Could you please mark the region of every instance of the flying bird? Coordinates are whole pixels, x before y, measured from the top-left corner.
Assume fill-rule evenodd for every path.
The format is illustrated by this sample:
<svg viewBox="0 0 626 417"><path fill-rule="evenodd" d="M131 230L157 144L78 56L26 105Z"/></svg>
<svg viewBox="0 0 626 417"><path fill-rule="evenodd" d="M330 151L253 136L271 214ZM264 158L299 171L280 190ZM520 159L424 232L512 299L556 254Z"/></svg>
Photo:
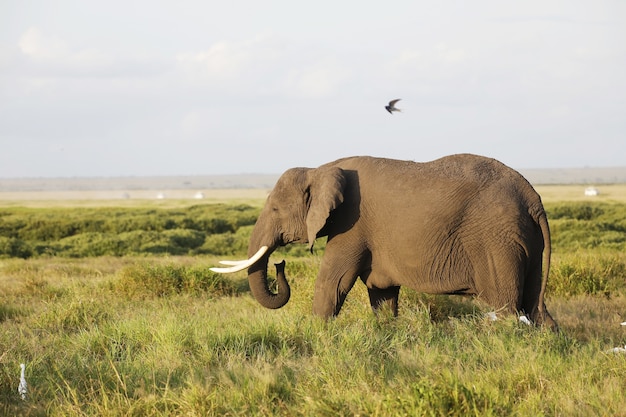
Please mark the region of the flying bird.
<svg viewBox="0 0 626 417"><path fill-rule="evenodd" d="M394 114L391 112L396 111L401 112L401 109L396 108L395 105L397 102L401 100L402 99L394 99L396 100L391 100L387 106L385 106L385 108L390 114Z"/></svg>

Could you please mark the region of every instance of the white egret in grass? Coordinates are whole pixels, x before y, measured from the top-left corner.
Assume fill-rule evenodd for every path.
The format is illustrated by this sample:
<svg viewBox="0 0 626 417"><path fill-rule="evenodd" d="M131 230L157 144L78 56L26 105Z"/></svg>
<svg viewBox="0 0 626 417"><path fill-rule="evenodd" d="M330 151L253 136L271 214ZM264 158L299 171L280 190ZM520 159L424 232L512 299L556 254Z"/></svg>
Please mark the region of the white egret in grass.
<svg viewBox="0 0 626 417"><path fill-rule="evenodd" d="M626 345L623 347L617 347L607 350L606 353L626 353Z"/></svg>
<svg viewBox="0 0 626 417"><path fill-rule="evenodd" d="M21 371L20 378L20 382L18 388L18 392L23 400L27 399L26 398L27 390L27 383L25 377L25 364L23 363L21 364L20 365Z"/></svg>

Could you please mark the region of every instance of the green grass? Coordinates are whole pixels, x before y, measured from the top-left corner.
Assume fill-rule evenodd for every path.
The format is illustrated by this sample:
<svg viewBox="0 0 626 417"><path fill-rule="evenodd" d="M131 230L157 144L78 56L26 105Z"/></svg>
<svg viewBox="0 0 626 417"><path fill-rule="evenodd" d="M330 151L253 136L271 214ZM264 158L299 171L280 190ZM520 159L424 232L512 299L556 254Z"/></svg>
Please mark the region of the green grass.
<svg viewBox="0 0 626 417"><path fill-rule="evenodd" d="M626 356L604 352L608 349L626 343L626 333L618 324L625 319L626 298L620 290L609 299L604 295L550 296L549 306L563 328L562 335L520 324L515 317L504 317L494 323L483 317L488 307L461 297L425 296L403 289L399 318L370 313L363 285L354 287L339 318L326 323L310 315L310 298L319 257L288 258L288 271L294 297L281 311L264 310L249 296L241 273L229 280L206 271L214 258L127 258L4 260L0 265L1 286L0 332L0 412L9 415L448 415L620 415L626 408ZM30 389L27 402L16 395L20 363L25 361Z"/></svg>
<svg viewBox="0 0 626 417"><path fill-rule="evenodd" d="M287 275L292 287L292 300L281 310L265 310L250 296L244 272L222 277L207 270L217 262L217 256L151 254L85 257L36 256L24 259L13 257L0 259L0 414L35 416L303 415L338 416L366 415L487 416L557 416L626 415L626 355L606 352L626 343L626 329L618 324L626 319L626 252L614 242L601 237L619 226L626 211L625 205L595 205L592 210L573 204L568 208L548 207L555 238L552 272L548 289L548 307L562 329L561 334L520 324L516 317L502 317L493 323L484 316L491 308L468 298L424 295L402 288L398 319L383 311L377 318L370 311L365 287L357 282L337 319L325 322L311 315L311 298L323 245L311 256L297 249L278 251L271 260L287 259ZM20 363L25 363L29 390L26 402L17 395ZM579 227L595 236L577 242L565 233Z"/></svg>

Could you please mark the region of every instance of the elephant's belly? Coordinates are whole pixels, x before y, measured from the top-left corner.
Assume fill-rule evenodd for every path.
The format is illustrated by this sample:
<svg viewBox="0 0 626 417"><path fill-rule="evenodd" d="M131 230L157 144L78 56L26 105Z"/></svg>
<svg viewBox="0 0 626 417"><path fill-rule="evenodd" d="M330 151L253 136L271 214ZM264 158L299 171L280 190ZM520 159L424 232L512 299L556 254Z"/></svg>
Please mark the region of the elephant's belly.
<svg viewBox="0 0 626 417"><path fill-rule="evenodd" d="M419 281L408 283L407 286L419 292L434 294L462 294L467 295L475 293L474 289L467 283L462 283L438 282L435 280L427 280L423 281Z"/></svg>
<svg viewBox="0 0 626 417"><path fill-rule="evenodd" d="M444 265L437 268L431 268L414 277L412 281L416 290L423 292L434 294L474 294L475 290L473 269L460 265Z"/></svg>
<svg viewBox="0 0 626 417"><path fill-rule="evenodd" d="M405 286L420 292L434 294L474 294L475 290L472 270L461 266L436 268L427 269L418 267L414 265L406 265L402 268L379 268L373 267L371 272L365 282L369 288L388 288L394 286Z"/></svg>
<svg viewBox="0 0 626 417"><path fill-rule="evenodd" d="M427 240L418 242L406 238L402 241L385 242L389 247L381 245L372 250L371 273L366 283L368 287L387 288L393 286L406 286L420 292L435 294L473 294L475 290L475 268L470 258L461 246L461 240L447 235L430 236Z"/></svg>

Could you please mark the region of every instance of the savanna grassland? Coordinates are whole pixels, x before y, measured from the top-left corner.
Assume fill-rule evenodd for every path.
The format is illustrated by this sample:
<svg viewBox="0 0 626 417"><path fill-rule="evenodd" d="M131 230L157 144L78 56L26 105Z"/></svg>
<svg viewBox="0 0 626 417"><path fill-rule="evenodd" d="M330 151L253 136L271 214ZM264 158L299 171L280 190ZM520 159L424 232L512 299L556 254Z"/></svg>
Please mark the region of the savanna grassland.
<svg viewBox="0 0 626 417"><path fill-rule="evenodd" d="M0 414L35 416L208 416L212 415L419 416L561 416L626 415L626 354L611 351L626 341L626 276L626 187L607 186L599 197L583 198L568 187L536 187L544 197L552 231L553 251L547 306L563 330L559 334L522 324L514 317L500 315L495 322L485 317L491 308L469 298L424 295L402 288L399 318L386 313L372 315L364 286L356 283L338 318L325 322L310 315L314 281L325 244L320 240L313 255L296 245L271 256L275 261L285 258L293 297L281 310L265 310L250 296L244 271L227 277L208 271L220 259L245 257L248 239L262 202L223 199L209 203L194 201L68 201L46 204L39 200L0 204ZM25 401L18 394L20 363L25 363L29 390Z"/></svg>

